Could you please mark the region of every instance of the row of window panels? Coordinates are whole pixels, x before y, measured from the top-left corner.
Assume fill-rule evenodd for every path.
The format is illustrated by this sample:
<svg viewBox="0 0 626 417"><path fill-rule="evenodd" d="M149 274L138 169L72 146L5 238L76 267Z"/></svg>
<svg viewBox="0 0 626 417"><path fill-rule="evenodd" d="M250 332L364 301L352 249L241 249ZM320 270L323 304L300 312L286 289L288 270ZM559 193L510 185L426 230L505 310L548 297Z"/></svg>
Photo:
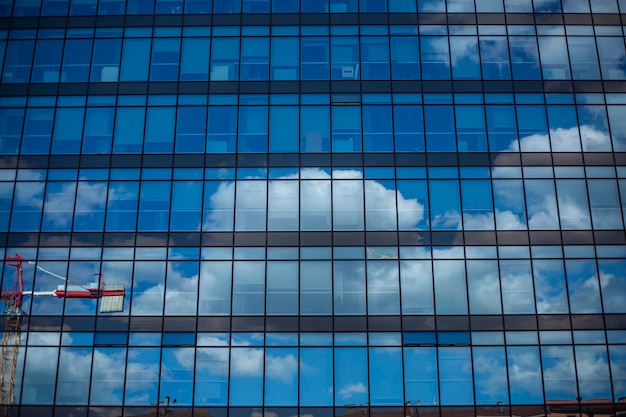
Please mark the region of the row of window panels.
<svg viewBox="0 0 626 417"><path fill-rule="evenodd" d="M587 403L616 401L626 393L626 346L562 346L457 347L427 347L263 348L245 346L229 348L105 348L30 347L21 349L14 402L24 405L155 405L166 396L180 406L341 406L401 406L409 403L418 409L452 405L487 406L548 403L553 400L566 400L577 406L577 398Z"/></svg>
<svg viewBox="0 0 626 417"><path fill-rule="evenodd" d="M303 261L159 261L39 262L36 275L34 266L24 266L25 287L36 292L64 289L53 275L68 276L76 283L69 284L68 289L97 288L99 282L92 282L94 273L102 272L108 285L123 285L127 292L121 303L123 315L144 316L180 316L207 315L214 316L365 315L433 315L569 314L625 313L626 309L623 301L626 290L626 263L623 258L606 260L486 260L433 260ZM23 301L23 311L35 315L95 315L98 304L105 304L107 300L71 298L65 299L34 297ZM3 288L11 289L15 280L15 271L5 266Z"/></svg>
<svg viewBox="0 0 626 417"><path fill-rule="evenodd" d="M268 231L457 230L622 230L624 226L622 208L626 206L626 180L594 179L533 179L459 180L447 179L425 180L362 180L361 172L345 169L342 179L330 180L328 173L319 169L303 169L304 181L280 180L197 181L49 182L0 182L0 197L3 204L0 213L0 230L19 232L96 232L105 230L111 232L220 231Z"/></svg>
<svg viewBox="0 0 626 417"><path fill-rule="evenodd" d="M617 80L626 79L624 60L626 53L623 37L559 36L426 36L369 36L360 38L355 36L311 37L267 37L246 37L182 38L139 38L112 39L24 40L11 40L0 42L0 56L5 56L2 83L115 82L119 81L262 80L419 80L479 79L520 80Z"/></svg>
<svg viewBox="0 0 626 417"><path fill-rule="evenodd" d="M382 0L222 0L218 1L204 0L102 0L34 0L1 0L0 5L0 16L60 16L97 15L150 14L184 14L281 13L333 13L436 12L463 13L477 12L482 13L505 12L516 13L558 13L562 11L566 13L626 13L626 2L622 0L539 0L479 0L450 0Z"/></svg>
<svg viewBox="0 0 626 417"><path fill-rule="evenodd" d="M0 411L6 411L10 417L71 417L143 417L157 413L168 413L173 416L179 415L201 417L213 416L220 417L255 417L262 414L277 417L307 416L312 417L336 417L353 416L357 412L374 417L390 417L398 415L412 416L417 415L418 408L408 403L405 408L391 406L371 407L367 405L356 407L285 407L213 407L209 409L205 407L174 406L172 401L168 406L165 398L160 405L142 407L138 406L91 406L22 406L14 405L0 406ZM488 413L493 416L502 417L536 415L551 415L554 405L543 405L526 405L478 406L475 410L474 406L432 406L425 410L420 408L420 415L427 415L431 417L469 417ZM573 403L555 407L557 412L566 412L574 415L591 410L599 417L609 417L623 411L623 404L617 403L594 404L579 406Z"/></svg>
<svg viewBox="0 0 626 417"><path fill-rule="evenodd" d="M0 30L0 39L38 39L42 40L61 39L81 39L152 38L182 38L186 40L193 38L207 39L212 36L216 38L232 37L280 39L284 37L297 37L301 35L307 39L311 37L327 37L330 33L333 37L354 36L360 35L372 41L376 39L369 36L395 35L414 36L419 34L424 36L467 35L495 36L500 35L521 36L541 36L612 37L619 37L623 35L623 26L603 24L596 22L586 24L550 24L546 23L534 25L508 22L501 24L452 24L444 25L437 21L415 24L372 24L352 25L348 24L314 25L251 25L247 24L224 26L217 23L213 25L170 25L160 24L154 27L150 25L101 26L70 24L60 27L48 27L37 29L16 28Z"/></svg>
<svg viewBox="0 0 626 417"><path fill-rule="evenodd" d="M514 178L537 179L541 178L572 179L579 178L583 179L626 178L626 166L525 166L521 167L513 166L486 167L473 165L457 167L444 166L392 167L385 166L377 167L332 167L301 168L293 167L255 168L248 167L228 168L104 168L70 168L28 169L24 168L12 169L0 169L0 182L17 181L21 182L40 181L56 182L61 181L140 181L166 180L187 181L217 180L221 181L236 180L281 180L346 179L344 171L349 170L366 180L443 179L491 179ZM316 169L319 176L312 176ZM321 171L327 175L321 176Z"/></svg>
<svg viewBox="0 0 626 417"><path fill-rule="evenodd" d="M299 106L303 107L337 105L349 106L370 105L455 105L461 107L465 105L548 105L550 109L568 105L615 105L626 104L626 93L546 93L538 92L507 92L423 93L366 93L353 92L339 93L291 93L255 94L248 93L232 94L211 92L211 94L137 94L120 93L113 95L62 95L54 96L46 95L14 96L8 94L0 97L0 109L16 108L47 108L120 107L178 107L235 106ZM329 89L327 83L313 83L321 88ZM138 84L110 84L112 86L137 85ZM228 85L249 85L245 83L234 83ZM553 116L549 116L549 122L554 123ZM153 83L149 85L172 85ZM197 84L180 83L184 85L199 85ZM32 89L37 86L31 84Z"/></svg>
<svg viewBox="0 0 626 417"><path fill-rule="evenodd" d="M432 244L434 253L432 259L447 259L453 255L458 259L463 259L462 251L439 254L438 249L468 245L486 245L481 247L469 246L467 259L493 259L488 255L479 255L483 248L492 254L496 253L494 246L511 247L515 253L519 245L531 245L550 249L552 245L565 245L566 253L570 253L568 249L577 248L572 253L579 251L585 253L583 257L592 257L593 251L589 248L596 242L602 248L623 245L626 241L626 237L622 230L544 230L536 231L516 230L512 231L388 231L322 231L238 232L104 232L59 232L46 233L32 232L0 233L0 243L5 247L30 248L40 245L42 248L89 247L127 248L136 245L142 247L217 247L230 246L256 248L268 246L272 248L293 247L300 246L307 248L327 247L331 245L353 247L369 245L379 247L390 247L412 245L426 246L423 256L430 260ZM550 255L533 257L544 259L559 257L549 251ZM610 251L598 257L605 258L621 257L621 255L605 255ZM513 256L505 255L500 259L518 259ZM412 255L403 252L406 259L411 259Z"/></svg>
<svg viewBox="0 0 626 417"><path fill-rule="evenodd" d="M134 332L64 332L21 332L20 337L21 346L80 347L126 347L238 347L245 346L288 347L367 346L371 347L394 346L456 346L471 345L476 346L565 345L603 345L607 343L613 345L626 344L626 330L611 330L606 332L602 330L546 331L466 332L352 332L348 333L340 332L331 333L317 332L290 333L286 332L256 333L166 332L162 333Z"/></svg>
<svg viewBox="0 0 626 417"><path fill-rule="evenodd" d="M626 245L588 245L577 243L576 245L490 246L445 246L439 245L427 246L381 246L289 247L160 247L156 246L150 247L56 247L52 248L40 247L0 248L0 255L13 256L18 252L26 259L32 261L86 261L97 262L103 261L162 260L178 261L209 260L267 260L272 261L311 260L357 260L398 259L402 260L419 259L534 259L626 259Z"/></svg>
<svg viewBox="0 0 626 417"><path fill-rule="evenodd" d="M64 316L44 315L23 317L21 321L21 332L67 332L74 334L72 346L93 345L93 337L84 333L97 331L98 346L127 345L127 337L119 339L120 334L140 332L151 342L141 346L173 346L172 340L188 340L180 345L205 346L187 338L194 334L213 334L217 339L217 334L239 333L239 337L248 337L265 332L271 336L280 333L286 335L297 332L319 334L367 332L406 332L407 346L430 345L468 345L466 333L472 331L471 343L478 346L505 345L524 345L551 344L571 344L572 336L569 332L573 329L576 333L575 344L605 344L605 338L601 334L606 328L608 344L624 344L624 314L585 314L495 315L414 315L306 316L128 316L111 314L95 316ZM303 337L300 344L304 346L322 346L311 342L305 342ZM168 343L161 342L161 333L167 334ZM538 330L547 333L539 340L536 334ZM274 336L271 346L279 346L278 339ZM371 346L382 346L382 342L371 342ZM62 335L62 344L67 346L66 339ZM226 338L226 343L219 346L227 346L230 339ZM438 332L439 336L433 336L433 332ZM41 338L37 344L42 346Z"/></svg>
<svg viewBox="0 0 626 417"><path fill-rule="evenodd" d="M503 105L453 105L273 106L223 106L141 107L33 108L0 109L0 152L5 155L89 154L248 153L281 153L442 152L606 152L626 150L626 105L587 105L583 106Z"/></svg>

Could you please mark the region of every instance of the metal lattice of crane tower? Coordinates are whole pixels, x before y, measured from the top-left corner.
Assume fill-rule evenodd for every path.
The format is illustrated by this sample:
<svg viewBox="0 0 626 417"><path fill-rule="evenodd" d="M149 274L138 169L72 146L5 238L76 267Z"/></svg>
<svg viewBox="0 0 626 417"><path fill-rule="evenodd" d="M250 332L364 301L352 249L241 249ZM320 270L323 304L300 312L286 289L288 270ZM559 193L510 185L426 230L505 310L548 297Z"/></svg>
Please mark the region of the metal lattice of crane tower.
<svg viewBox="0 0 626 417"><path fill-rule="evenodd" d="M12 306L8 306L4 311L6 318L5 325L0 346L1 355L0 366L0 415L3 417L10 417L10 405L14 403L14 391L21 336L20 332L20 328L23 315L22 311Z"/></svg>

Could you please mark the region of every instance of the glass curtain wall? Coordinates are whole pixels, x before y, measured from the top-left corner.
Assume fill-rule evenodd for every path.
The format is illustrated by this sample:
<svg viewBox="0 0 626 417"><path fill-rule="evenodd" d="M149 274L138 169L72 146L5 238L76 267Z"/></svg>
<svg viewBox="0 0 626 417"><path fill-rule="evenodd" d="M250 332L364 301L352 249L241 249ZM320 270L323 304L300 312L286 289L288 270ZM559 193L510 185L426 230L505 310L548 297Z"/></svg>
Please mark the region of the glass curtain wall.
<svg viewBox="0 0 626 417"><path fill-rule="evenodd" d="M112 417L116 416L311 417L448 417L491 416L614 417L626 414L626 41L625 0L0 0L0 238L2 309L1 417Z"/></svg>

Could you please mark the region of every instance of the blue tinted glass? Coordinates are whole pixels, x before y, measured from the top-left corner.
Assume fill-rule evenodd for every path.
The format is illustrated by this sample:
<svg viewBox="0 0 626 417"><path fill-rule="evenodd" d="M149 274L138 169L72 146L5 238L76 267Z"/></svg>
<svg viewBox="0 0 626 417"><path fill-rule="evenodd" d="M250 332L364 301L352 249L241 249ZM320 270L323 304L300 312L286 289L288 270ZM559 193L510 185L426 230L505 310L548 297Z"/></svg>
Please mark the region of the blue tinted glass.
<svg viewBox="0 0 626 417"><path fill-rule="evenodd" d="M452 75L454 79L480 79L480 68L478 56L478 39L474 36L452 36L449 38L450 42L450 49L452 68ZM484 63L485 58L484 55L482 58Z"/></svg>
<svg viewBox="0 0 626 417"><path fill-rule="evenodd" d="M56 114L54 129L52 147L52 153L63 153L67 154L80 152L81 146L82 133L84 113L84 108L58 108Z"/></svg>
<svg viewBox="0 0 626 417"><path fill-rule="evenodd" d="M445 12L445 0L418 0L418 11L423 12Z"/></svg>
<svg viewBox="0 0 626 417"><path fill-rule="evenodd" d="M270 0L243 0L243 13L269 13L270 9Z"/></svg>
<svg viewBox="0 0 626 417"><path fill-rule="evenodd" d="M0 153L7 155L13 154L17 154L19 149L25 110L17 108L19 109L0 109L0 125L5 127L0 131Z"/></svg>
<svg viewBox="0 0 626 417"><path fill-rule="evenodd" d="M390 79L389 54L389 46L387 37L363 37L360 39L361 55L361 78L365 80L379 80Z"/></svg>
<svg viewBox="0 0 626 417"><path fill-rule="evenodd" d="M38 40L35 52L33 67L33 72L31 76L31 82L59 82L59 77L61 64L63 44L63 40Z"/></svg>
<svg viewBox="0 0 626 417"><path fill-rule="evenodd" d="M447 405L460 404L465 404L473 401L473 393L470 352L469 348L459 347L446 347L438 349L439 354L438 360L440 375L441 404Z"/></svg>
<svg viewBox="0 0 626 417"><path fill-rule="evenodd" d="M115 108L87 108L85 119L85 126L83 136L83 153L109 153L111 148L113 135L113 126L115 118Z"/></svg>
<svg viewBox="0 0 626 417"><path fill-rule="evenodd" d="M38 16L40 10L41 0L15 0L14 8L13 13L14 16Z"/></svg>
<svg viewBox="0 0 626 417"><path fill-rule="evenodd" d="M598 57L595 40L593 37L580 37L568 36L567 41L569 49L569 56L571 64L572 74L573 79L600 79L600 71L598 63Z"/></svg>
<svg viewBox="0 0 626 417"><path fill-rule="evenodd" d="M332 62L331 73L332 79L341 79L345 80L354 79L360 79L359 62L359 39L352 37L331 37L331 64Z"/></svg>
<svg viewBox="0 0 626 417"><path fill-rule="evenodd" d="M139 184L136 182L112 182L109 186L109 193L106 220L106 231L134 231L136 227L136 216L138 200L138 192Z"/></svg>
<svg viewBox="0 0 626 417"><path fill-rule="evenodd" d="M154 14L154 4L155 0L127 0L127 9L126 13L131 14L136 14L140 15L147 14Z"/></svg>
<svg viewBox="0 0 626 417"><path fill-rule="evenodd" d="M144 231L166 231L168 228L168 223L170 208L170 184L165 182L147 182L143 181L141 185L141 189L139 205L139 214L137 230Z"/></svg>
<svg viewBox="0 0 626 417"><path fill-rule="evenodd" d="M65 16L68 14L69 0L44 0L43 3L41 12L42 16Z"/></svg>
<svg viewBox="0 0 626 417"><path fill-rule="evenodd" d="M429 180L430 198L430 206L431 228L434 230L455 230L459 227L461 220L460 198L459 185L458 180Z"/></svg>
<svg viewBox="0 0 626 417"><path fill-rule="evenodd" d="M234 80L239 78L239 38L213 38L212 41L211 56L210 79L213 80Z"/></svg>
<svg viewBox="0 0 626 417"><path fill-rule="evenodd" d="M270 152L298 152L299 139L298 141L299 134L298 121L299 119L297 107L279 106L272 106L270 112Z"/></svg>
<svg viewBox="0 0 626 417"><path fill-rule="evenodd" d="M300 5L298 0L272 0L272 12L277 13L295 13L299 12Z"/></svg>
<svg viewBox="0 0 626 417"><path fill-rule="evenodd" d="M184 14L210 14L212 11L212 0L188 0L184 1Z"/></svg>
<svg viewBox="0 0 626 417"><path fill-rule="evenodd" d="M454 129L454 112L452 106L424 106L426 126L426 144L428 152L452 152L456 150L456 139Z"/></svg>
<svg viewBox="0 0 626 417"><path fill-rule="evenodd" d="M516 150L516 145L517 133L514 109L512 106L486 106L487 121L489 144L490 150L496 151Z"/></svg>
<svg viewBox="0 0 626 417"><path fill-rule="evenodd" d="M147 81L148 77L150 54L151 39L127 39L124 40L124 45L122 55L120 79L122 81Z"/></svg>
<svg viewBox="0 0 626 417"><path fill-rule="evenodd" d="M509 43L513 75L513 79L540 79L541 77L539 60L536 39L532 37L512 36L509 39Z"/></svg>
<svg viewBox="0 0 626 417"><path fill-rule="evenodd" d="M422 65L422 75L423 79L450 79L450 59L448 41L448 37L428 36L420 37L420 53Z"/></svg>
<svg viewBox="0 0 626 417"><path fill-rule="evenodd" d="M180 56L180 39L172 38L174 39L167 38L165 39L154 39L152 47L152 55L150 71L150 81L173 81L178 80Z"/></svg>
<svg viewBox="0 0 626 417"><path fill-rule="evenodd" d="M156 0L156 9L155 14L182 14L183 0Z"/></svg>
<svg viewBox="0 0 626 417"><path fill-rule="evenodd" d="M180 80L208 80L209 66L209 60L210 40L207 38L183 38L182 45L182 51L180 71Z"/></svg>
<svg viewBox="0 0 626 417"><path fill-rule="evenodd" d="M97 0L71 0L70 7L70 15L72 16L91 15L95 15L97 11Z"/></svg>
<svg viewBox="0 0 626 417"><path fill-rule="evenodd" d="M206 124L207 114L206 107L178 107L176 130L175 146L176 152L185 153L199 153L204 152L206 129Z"/></svg>
<svg viewBox="0 0 626 417"><path fill-rule="evenodd" d="M89 78L89 67L92 50L92 40L66 40L65 47L65 51L63 59L63 64L60 82L86 82Z"/></svg>
<svg viewBox="0 0 626 417"><path fill-rule="evenodd" d="M507 42L507 38L503 36L480 36L480 48L483 76L486 79L511 79L511 72L509 60L509 48Z"/></svg>
<svg viewBox="0 0 626 417"><path fill-rule="evenodd" d="M457 106L455 113L456 129L457 127L458 149L461 152L465 152L486 151L487 147L484 108L481 106Z"/></svg>
<svg viewBox="0 0 626 417"><path fill-rule="evenodd" d="M12 200L14 185L13 183L5 182L0 182L0 231L8 231L9 220L11 213Z"/></svg>
<svg viewBox="0 0 626 417"><path fill-rule="evenodd" d="M596 39L603 79L626 79L626 73L624 69L623 61L626 54L623 37L597 37Z"/></svg>
<svg viewBox="0 0 626 417"><path fill-rule="evenodd" d="M394 114L394 130L395 150L401 152L424 152L424 135L423 110L422 106L394 106L393 110Z"/></svg>
<svg viewBox="0 0 626 417"><path fill-rule="evenodd" d="M328 38L322 37L311 38L303 37L301 41L301 79L306 80L318 80L329 79L329 43Z"/></svg>
<svg viewBox="0 0 626 417"><path fill-rule="evenodd" d="M529 152L550 151L545 111L544 106L517 106L517 112L519 137L519 146L522 152Z"/></svg>
<svg viewBox="0 0 626 417"><path fill-rule="evenodd" d="M28 82L30 78L31 65L33 57L35 42L30 40L26 41L9 41L6 51L5 63L2 81L8 83L19 83Z"/></svg>
<svg viewBox="0 0 626 417"><path fill-rule="evenodd" d="M268 146L268 108L265 106L247 106L239 108L238 136L237 145L239 152L267 152ZM211 129L211 125L209 122L209 129Z"/></svg>
<svg viewBox="0 0 626 417"><path fill-rule="evenodd" d="M126 6L126 0L101 0L99 5L98 12L99 15L120 15L124 14Z"/></svg>
<svg viewBox="0 0 626 417"><path fill-rule="evenodd" d="M301 6L303 13L324 13L329 11L329 0L301 0L302 5Z"/></svg>
<svg viewBox="0 0 626 417"><path fill-rule="evenodd" d="M117 153L141 153L143 140L145 108L118 108L116 118L113 151Z"/></svg>
<svg viewBox="0 0 626 417"><path fill-rule="evenodd" d="M362 148L361 137L361 115L359 107L351 106L333 106L332 111L332 152L360 152Z"/></svg>
<svg viewBox="0 0 626 417"><path fill-rule="evenodd" d="M222 13L239 13L241 10L241 4L242 0L225 0L221 1L214 1L214 8L213 12L217 14Z"/></svg>
<svg viewBox="0 0 626 417"><path fill-rule="evenodd" d="M295 80L299 78L299 50L299 38L272 38L271 80Z"/></svg>
<svg viewBox="0 0 626 417"><path fill-rule="evenodd" d="M21 152L28 154L39 154L48 153L50 149L50 144L52 132L54 113L54 109L29 109L26 113L26 119L22 139Z"/></svg>
<svg viewBox="0 0 626 417"><path fill-rule="evenodd" d="M146 128L144 143L144 152L149 153L165 153L172 152L174 139L174 130L176 109L168 107L149 107L147 113Z"/></svg>
<svg viewBox="0 0 626 417"><path fill-rule="evenodd" d="M392 36L390 40L391 66L392 79L420 79L419 43L417 36Z"/></svg>
<svg viewBox="0 0 626 417"><path fill-rule="evenodd" d="M328 107L306 106L300 107L301 121L301 152L330 152L330 111Z"/></svg>
<svg viewBox="0 0 626 417"><path fill-rule="evenodd" d="M539 49L541 56L541 66L544 79L571 79L571 74L565 37L559 36L541 36L538 38L539 42Z"/></svg>
<svg viewBox="0 0 626 417"><path fill-rule="evenodd" d="M432 345L436 344L436 334L433 332L403 332L403 346L420 345L427 345L431 344Z"/></svg>
<svg viewBox="0 0 626 417"><path fill-rule="evenodd" d="M119 75L120 56L122 43L121 39L97 39L94 41L93 52L93 56L91 74L90 81L117 82Z"/></svg>
<svg viewBox="0 0 626 417"><path fill-rule="evenodd" d="M241 69L240 80L268 80L269 48L269 38L242 38L241 65Z"/></svg>
<svg viewBox="0 0 626 417"><path fill-rule="evenodd" d="M226 152L234 152L237 134L238 108L229 106L210 106L208 112L208 116L207 143L206 148L207 152L223 153Z"/></svg>
<svg viewBox="0 0 626 417"><path fill-rule="evenodd" d="M438 340L439 345L449 345L470 344L470 336L469 332L437 332Z"/></svg>
<svg viewBox="0 0 626 417"><path fill-rule="evenodd" d="M16 197L13 202L13 206L11 220L11 225L10 229L13 231L38 231L40 228L40 221L42 212L44 192L44 183L40 182L17 182L15 188Z"/></svg>
<svg viewBox="0 0 626 417"><path fill-rule="evenodd" d="M392 130L392 111L391 106L365 106L362 108L363 116L363 130L364 152L389 152L393 151Z"/></svg>

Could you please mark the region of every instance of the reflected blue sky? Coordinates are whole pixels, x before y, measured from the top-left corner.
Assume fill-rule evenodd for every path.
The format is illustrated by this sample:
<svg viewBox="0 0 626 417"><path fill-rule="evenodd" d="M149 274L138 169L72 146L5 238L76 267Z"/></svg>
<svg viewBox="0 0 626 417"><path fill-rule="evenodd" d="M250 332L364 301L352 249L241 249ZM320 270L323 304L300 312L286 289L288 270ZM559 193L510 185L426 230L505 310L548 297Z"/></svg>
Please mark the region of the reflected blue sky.
<svg viewBox="0 0 626 417"><path fill-rule="evenodd" d="M528 228L532 230L553 230L559 228L571 230L618 229L623 227L623 216L617 194L623 187L616 179L576 178L582 176L573 170L565 171L555 181L552 171L539 168L525 168L525 180L521 182L515 168L497 167L491 170L492 181L462 178L477 174L456 172L430 172L429 179L364 179L361 170L347 169L328 171L316 168L305 168L271 180L256 176L236 181L204 181L204 215L200 223L202 181L171 181L111 182L108 197L103 186L81 181L53 183L47 188L45 200L37 203L37 196L43 197L43 183L17 181L13 198L6 187L6 197L13 202L12 231L66 231L73 230L142 231L255 231L268 230L272 231L367 230L486 230L516 230ZM160 191L171 186L178 198L171 204ZM585 187L589 189L589 198L577 191ZM616 175L607 171L603 175Z"/></svg>
<svg viewBox="0 0 626 417"><path fill-rule="evenodd" d="M371 333L370 344L384 343L393 346L349 347L254 347L254 334L247 342L245 336L229 350L227 341L207 334L197 342L217 347L124 348L120 347L65 347L58 350L58 333L31 333L23 371L24 385L18 390L24 403L50 404L56 396L56 402L68 404L86 404L89 397L92 404L121 404L123 396L126 403L141 405L155 404L158 390L176 398L179 405L242 405L254 405L264 401L275 406L321 406L353 404L358 405L401 405L407 401L425 406L436 405L472 404L474 394L479 405L543 403L542 380L547 400L575 399L579 395L586 399L616 398L623 391L624 353L621 346L613 345L606 349L603 340L586 339L588 345L567 346L558 344L564 341L554 332L542 332L541 360L537 346L507 346L487 346L481 346L477 333L474 347L400 347L401 339L389 339L386 333ZM59 367L50 367L50 357L59 355ZM90 377L94 379L89 392L88 383ZM194 385L196 394L190 396ZM55 395L54 380L58 383ZM616 391L612 393L611 380Z"/></svg>

